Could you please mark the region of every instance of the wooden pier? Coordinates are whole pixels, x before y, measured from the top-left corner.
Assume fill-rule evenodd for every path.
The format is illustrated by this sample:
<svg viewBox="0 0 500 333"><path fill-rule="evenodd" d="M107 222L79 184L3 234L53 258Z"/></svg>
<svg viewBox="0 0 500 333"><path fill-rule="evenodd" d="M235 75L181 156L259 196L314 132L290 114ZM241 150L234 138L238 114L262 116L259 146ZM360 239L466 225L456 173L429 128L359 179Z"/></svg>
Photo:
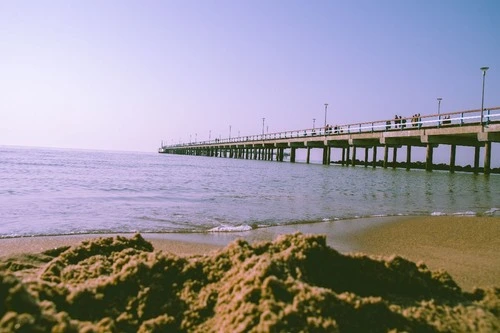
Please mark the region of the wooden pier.
<svg viewBox="0 0 500 333"><path fill-rule="evenodd" d="M414 116L397 120L393 119L371 122L313 128L230 138L163 146L159 148L159 153L198 155L234 158L284 161L285 150L289 150L290 162L295 163L297 149L307 149L306 163L310 162L311 148L319 148L323 150L323 164L330 164L332 148L342 149L341 165L355 165L358 148L364 149L364 165L377 166L377 147L384 147L384 153L382 166L386 169L389 165L389 151L392 150L392 166L396 167L397 149L406 146L406 168L411 169L411 147L426 147L425 169L429 171L433 170L433 149L440 145L450 145L450 158L449 169L451 173L455 171L456 146L465 146L474 147L474 164L473 171L477 173L480 169L479 162L482 147L484 156L483 172L488 175L491 170L491 155L492 143L500 141L500 106L482 110L470 110L440 114L441 115ZM373 156L369 162L370 148Z"/></svg>

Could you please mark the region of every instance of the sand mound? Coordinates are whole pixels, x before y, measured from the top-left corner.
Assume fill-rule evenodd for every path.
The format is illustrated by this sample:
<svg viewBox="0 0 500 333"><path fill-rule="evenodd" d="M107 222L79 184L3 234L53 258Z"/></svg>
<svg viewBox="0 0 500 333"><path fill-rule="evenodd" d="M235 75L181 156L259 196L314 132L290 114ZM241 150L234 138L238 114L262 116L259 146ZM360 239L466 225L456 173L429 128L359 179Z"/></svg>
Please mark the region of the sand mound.
<svg viewBox="0 0 500 333"><path fill-rule="evenodd" d="M391 331L424 332L494 332L500 330L500 289L476 290L472 293L464 293L446 272L430 272L424 265L417 265L400 257L376 259L362 255L350 256L343 255L328 247L323 236L307 236L297 234L281 236L271 243L250 244L244 241L233 242L221 251L205 256L181 257L155 250L139 234L129 239L124 237L104 238L83 243L78 246L42 254L54 258L43 264L37 274L21 275L24 268L32 270L33 266L4 260L0 277L0 332L184 332L322 332L384 332Z"/></svg>

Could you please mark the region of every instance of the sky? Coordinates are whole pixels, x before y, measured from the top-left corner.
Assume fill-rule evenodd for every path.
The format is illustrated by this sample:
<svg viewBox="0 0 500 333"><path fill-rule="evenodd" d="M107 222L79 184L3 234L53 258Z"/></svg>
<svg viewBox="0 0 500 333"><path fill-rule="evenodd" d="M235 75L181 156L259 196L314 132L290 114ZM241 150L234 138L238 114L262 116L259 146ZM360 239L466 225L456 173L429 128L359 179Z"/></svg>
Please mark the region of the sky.
<svg viewBox="0 0 500 333"><path fill-rule="evenodd" d="M228 136L249 135L262 133L262 117L269 132L310 128L314 117L319 125L324 121L324 103L328 103L328 124L343 124L388 119L395 115L436 114L437 97L442 97L441 113L481 108L482 66L489 66L485 83L485 107L500 106L500 1L428 0L327 1L265 0L130 1L124 0L48 1L0 0L0 145L33 146L88 149L144 151L156 151L162 140L168 144ZM493 160L500 161L498 144L494 144Z"/></svg>

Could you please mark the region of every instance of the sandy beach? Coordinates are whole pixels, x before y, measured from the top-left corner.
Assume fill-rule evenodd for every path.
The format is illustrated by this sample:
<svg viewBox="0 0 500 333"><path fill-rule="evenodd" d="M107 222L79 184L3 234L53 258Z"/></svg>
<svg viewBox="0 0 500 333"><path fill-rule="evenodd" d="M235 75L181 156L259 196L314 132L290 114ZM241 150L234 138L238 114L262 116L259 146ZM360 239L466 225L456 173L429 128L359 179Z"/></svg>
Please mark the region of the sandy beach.
<svg viewBox="0 0 500 333"><path fill-rule="evenodd" d="M205 254L223 247L236 239L241 238L251 243L261 241L271 241L280 235L298 232L306 234L319 234L326 235L327 245L343 253L363 253L371 255L388 256L397 254L415 262L423 262L433 270L443 269L450 273L463 289L471 290L475 287L500 286L500 257L497 252L500 247L500 217L444 216L431 216L429 217L388 217L327 222L266 228L236 233L178 234L142 234L144 238L152 243L156 250L162 250L181 255ZM114 235L81 235L0 239L0 258L17 253L36 253L62 246L75 245L86 239L115 236ZM121 234L128 237L132 234Z"/></svg>
<svg viewBox="0 0 500 333"><path fill-rule="evenodd" d="M335 221L303 225L267 228L238 233L114 235L86 235L0 239L0 294L5 296L0 308L0 331L115 332L130 331L145 332L168 331L203 332L262 332L290 330L340 332L369 331L444 332L497 332L500 328L500 279L500 262L496 253L499 247L500 217L406 217Z"/></svg>

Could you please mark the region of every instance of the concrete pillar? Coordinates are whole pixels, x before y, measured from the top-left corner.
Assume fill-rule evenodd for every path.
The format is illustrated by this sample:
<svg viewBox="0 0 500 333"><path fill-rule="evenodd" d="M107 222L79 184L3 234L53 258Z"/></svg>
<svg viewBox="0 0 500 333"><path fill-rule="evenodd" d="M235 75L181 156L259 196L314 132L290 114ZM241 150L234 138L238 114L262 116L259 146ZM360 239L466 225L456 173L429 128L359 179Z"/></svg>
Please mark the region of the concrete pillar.
<svg viewBox="0 0 500 333"><path fill-rule="evenodd" d="M366 167L368 166L368 162L369 148L367 147L365 147L365 153L364 166Z"/></svg>
<svg viewBox="0 0 500 333"><path fill-rule="evenodd" d="M485 147L484 166L484 174L490 174L491 158L491 148L492 142L488 141L486 142L485 143Z"/></svg>
<svg viewBox="0 0 500 333"><path fill-rule="evenodd" d="M327 165L330 165L331 163L331 151L332 147L328 146L327 147Z"/></svg>
<svg viewBox="0 0 500 333"><path fill-rule="evenodd" d="M431 144L429 143L427 144L426 157L426 171L432 171L433 165L433 148Z"/></svg>
<svg viewBox="0 0 500 333"><path fill-rule="evenodd" d="M323 148L323 159L322 163L323 165L327 165L327 151L328 147L327 146Z"/></svg>
<svg viewBox="0 0 500 333"><path fill-rule="evenodd" d="M307 147L307 152L306 163L309 164L310 162L310 152L311 148L309 147Z"/></svg>
<svg viewBox="0 0 500 333"><path fill-rule="evenodd" d="M280 149L280 162L283 162L284 158L284 148L280 148L279 151Z"/></svg>
<svg viewBox="0 0 500 333"><path fill-rule="evenodd" d="M388 157L388 153L389 147L390 146L386 145L384 147L384 153L383 168L387 168Z"/></svg>
<svg viewBox="0 0 500 333"><path fill-rule="evenodd" d="M345 164L345 152L346 148L342 148L342 156L341 165L344 166Z"/></svg>
<svg viewBox="0 0 500 333"><path fill-rule="evenodd" d="M295 163L296 155L296 149L295 147L291 147L290 161L291 163Z"/></svg>
<svg viewBox="0 0 500 333"><path fill-rule="evenodd" d="M350 147L347 147L346 150L346 166L349 166L350 162Z"/></svg>
<svg viewBox="0 0 500 333"><path fill-rule="evenodd" d="M406 168L406 170L410 170L411 166L411 150L412 146L411 145L407 145Z"/></svg>
<svg viewBox="0 0 500 333"><path fill-rule="evenodd" d="M355 166L356 160L356 146L352 146L352 166Z"/></svg>
<svg viewBox="0 0 500 333"><path fill-rule="evenodd" d="M373 159L372 163L373 163L372 167L375 168L376 168L377 156L377 146L374 146L373 149Z"/></svg>
<svg viewBox="0 0 500 333"><path fill-rule="evenodd" d="M478 146L476 147L475 148L474 166L474 172L476 175L479 171L479 165L480 151L480 147Z"/></svg>
<svg viewBox="0 0 500 333"><path fill-rule="evenodd" d="M451 145L450 160L450 172L453 173L455 172L455 168L456 152L456 145Z"/></svg>
<svg viewBox="0 0 500 333"><path fill-rule="evenodd" d="M396 168L397 160L397 147L395 147L397 146L393 147L393 157L392 166L394 170Z"/></svg>

